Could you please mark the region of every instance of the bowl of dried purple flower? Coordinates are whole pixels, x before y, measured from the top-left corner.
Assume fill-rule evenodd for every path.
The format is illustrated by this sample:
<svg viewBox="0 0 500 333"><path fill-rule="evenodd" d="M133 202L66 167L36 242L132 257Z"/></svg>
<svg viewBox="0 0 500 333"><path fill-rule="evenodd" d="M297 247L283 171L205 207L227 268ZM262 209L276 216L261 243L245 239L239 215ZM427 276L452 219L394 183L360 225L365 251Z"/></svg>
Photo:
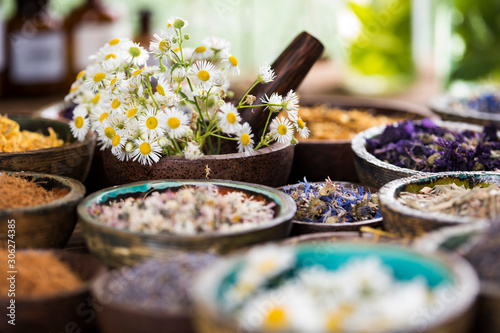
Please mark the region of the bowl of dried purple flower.
<svg viewBox="0 0 500 333"><path fill-rule="evenodd" d="M351 231L359 231L362 226L377 227L382 225L382 219L377 196L377 189L353 183L343 182L334 182L328 179L324 182L319 183L299 182L298 184L281 187L281 189L293 199L297 208L295 215L292 221L292 226L291 235L294 236L304 234L330 232Z"/></svg>
<svg viewBox="0 0 500 333"><path fill-rule="evenodd" d="M159 180L133 183L105 189L86 197L78 207L79 219L89 251L111 267L129 266L150 258L167 259L171 250L210 251L224 253L257 243L281 239L287 236L290 230L290 221L296 212L296 206L292 199L280 190L260 185L231 181L177 180Z"/></svg>
<svg viewBox="0 0 500 333"><path fill-rule="evenodd" d="M408 238L413 238L421 236L428 232L444 227L459 225L486 223L500 219L500 174L485 172L450 172L415 176L401 179L390 182L380 189L379 194L380 205L383 217L383 224L386 231Z"/></svg>
<svg viewBox="0 0 500 333"><path fill-rule="evenodd" d="M483 127L471 124L452 122L440 122L424 119L420 121L408 120L391 125L375 127L369 129L356 135L352 141L352 148L354 155L354 164L361 183L379 188L393 180L410 176L429 173L456 171L500 171L500 143L496 126L492 124Z"/></svg>

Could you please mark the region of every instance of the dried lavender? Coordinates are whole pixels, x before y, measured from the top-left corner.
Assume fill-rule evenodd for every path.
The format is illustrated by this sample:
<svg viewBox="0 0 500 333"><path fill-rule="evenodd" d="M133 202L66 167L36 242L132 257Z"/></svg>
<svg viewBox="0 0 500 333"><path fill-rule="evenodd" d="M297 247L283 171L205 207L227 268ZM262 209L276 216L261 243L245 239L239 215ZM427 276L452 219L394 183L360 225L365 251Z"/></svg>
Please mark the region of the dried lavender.
<svg viewBox="0 0 500 333"><path fill-rule="evenodd" d="M497 136L497 127L493 124L485 126L483 132L451 130L438 126L428 119L417 121L410 120L387 126L381 134L375 138L366 140L366 150L379 159L386 162L400 167L427 172L460 171L495 171L500 169L500 143Z"/></svg>
<svg viewBox="0 0 500 333"><path fill-rule="evenodd" d="M174 192L170 190L162 193L156 191L151 193L146 197L135 198L131 197L124 200L112 202L108 205L93 204L89 209L89 213L103 224L122 229L153 234L165 234L192 235L207 232L223 232L249 229L273 220L275 202L270 203L249 197L245 193L236 191L223 194L219 193L218 187L211 185L207 186L187 187Z"/></svg>
<svg viewBox="0 0 500 333"><path fill-rule="evenodd" d="M473 266L482 280L494 282L500 285L500 261L498 260L500 257L500 223L496 222L497 223L492 223L480 237L472 248L465 256Z"/></svg>
<svg viewBox="0 0 500 333"><path fill-rule="evenodd" d="M304 182L299 182L299 185L285 188L284 192L291 196L297 204L297 211L294 219L300 221L325 223L329 224L354 222L368 220L381 217L378 201L378 196L365 191L362 187L347 187L343 185L334 183L329 178L325 182L320 184Z"/></svg>
<svg viewBox="0 0 500 333"><path fill-rule="evenodd" d="M136 309L165 313L174 313L185 314L192 307L192 301L189 290L192 286L193 279L199 271L211 264L217 259L216 255L205 253L179 253L167 261L152 259L133 267L124 268L111 274L110 278L106 280L102 288L98 291L100 298L115 304L132 307Z"/></svg>
<svg viewBox="0 0 500 333"><path fill-rule="evenodd" d="M480 94L474 95L467 98L464 98L453 101L450 103L453 108L459 110L463 112L467 112L467 110L474 110L479 112L490 113L495 114L500 112L500 97L498 93L492 92L485 92Z"/></svg>
<svg viewBox="0 0 500 333"><path fill-rule="evenodd" d="M476 187L471 190L453 183L445 185L436 185L433 187L424 187L418 193L406 192L402 192L398 198L399 201L408 207L429 212L438 212L452 215L472 217L484 219L494 219L500 217L500 189L497 184L492 184L487 187Z"/></svg>

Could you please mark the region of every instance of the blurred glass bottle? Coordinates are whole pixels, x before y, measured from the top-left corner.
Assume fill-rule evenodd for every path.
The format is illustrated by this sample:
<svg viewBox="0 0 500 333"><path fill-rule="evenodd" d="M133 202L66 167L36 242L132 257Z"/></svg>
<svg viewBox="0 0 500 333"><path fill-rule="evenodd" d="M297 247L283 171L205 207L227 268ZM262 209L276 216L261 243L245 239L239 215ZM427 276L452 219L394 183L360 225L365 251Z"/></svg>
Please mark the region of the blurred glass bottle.
<svg viewBox="0 0 500 333"><path fill-rule="evenodd" d="M7 67L4 87L7 95L44 94L64 91L67 72L66 55L66 38L64 29L61 21L52 16L48 9L48 0L16 0L17 8L15 15L7 22Z"/></svg>

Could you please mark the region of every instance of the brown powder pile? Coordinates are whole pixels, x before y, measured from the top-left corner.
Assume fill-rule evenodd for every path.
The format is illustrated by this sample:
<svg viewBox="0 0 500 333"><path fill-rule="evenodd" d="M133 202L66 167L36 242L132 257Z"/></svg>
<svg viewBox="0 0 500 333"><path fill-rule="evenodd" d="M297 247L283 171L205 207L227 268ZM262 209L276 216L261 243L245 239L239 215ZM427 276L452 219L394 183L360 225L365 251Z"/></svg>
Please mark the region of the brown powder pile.
<svg viewBox="0 0 500 333"><path fill-rule="evenodd" d="M17 271L15 278L15 293L16 297L29 297L44 296L72 290L75 289L83 283L80 277L70 269L68 265L60 261L53 253L30 250L26 251L17 251L15 255L15 271ZM6 279L9 275L0 280L0 295L7 295L10 287L10 281ZM9 252L4 249L0 251L0 256L3 262L7 262ZM4 274L11 270L3 266Z"/></svg>
<svg viewBox="0 0 500 333"><path fill-rule="evenodd" d="M305 121L311 132L309 139L332 140L350 140L358 133L371 127L385 124L389 124L405 119L380 115L374 115L367 111L354 109L348 110L337 108L333 108L323 105L312 107L301 107L300 112L301 118Z"/></svg>
<svg viewBox="0 0 500 333"><path fill-rule="evenodd" d="M17 208L33 206L44 204L55 200L65 195L68 191L49 191L34 182L23 178L10 176L5 174L0 174L0 187L2 194L0 197L0 209Z"/></svg>

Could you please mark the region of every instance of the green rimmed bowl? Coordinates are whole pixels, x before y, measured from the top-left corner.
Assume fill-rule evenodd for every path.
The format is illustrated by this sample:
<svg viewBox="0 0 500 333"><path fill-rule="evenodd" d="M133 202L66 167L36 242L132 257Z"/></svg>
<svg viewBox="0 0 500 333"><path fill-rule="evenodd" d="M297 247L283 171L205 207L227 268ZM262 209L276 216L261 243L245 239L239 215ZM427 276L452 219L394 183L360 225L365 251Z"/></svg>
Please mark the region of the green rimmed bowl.
<svg viewBox="0 0 500 333"><path fill-rule="evenodd" d="M89 251L111 267L130 266L135 264L146 258L156 257L154 258L167 259L172 254L170 250L210 251L224 253L258 243L285 238L290 232L290 221L296 212L296 206L292 199L279 190L261 185L230 181L218 180L211 181L205 180L159 180L140 182L104 189L85 198L78 207L78 216ZM93 203L104 204L114 200L140 196L153 189L160 190L177 190L185 186L210 185L216 185L222 191L240 191L259 200L264 200L269 203L273 202L277 205L273 208L275 212L274 218L269 222L244 231L206 233L192 236L149 234L133 232L103 225L89 214L89 208Z"/></svg>
<svg viewBox="0 0 500 333"><path fill-rule="evenodd" d="M77 218L76 211L76 207L85 195L85 188L79 181L70 178L52 175L27 172L18 172L0 171L0 174L4 174L16 177L20 177L38 184L45 189L51 191L55 191L66 194L58 199L41 205L26 207L4 209L0 210L0 247L7 248L9 239L7 231L8 220L15 220L15 234L14 239L16 248L63 248L68 241L75 227Z"/></svg>
<svg viewBox="0 0 500 333"><path fill-rule="evenodd" d="M471 188L493 183L500 184L500 173L486 172L449 172L445 173L437 173L433 174L425 173L416 176L400 179L390 182L380 189L379 194L379 199L383 217L383 223L385 230L403 237L412 239L423 235L439 228L460 225L478 223L488 223L488 219L482 219L471 217L458 216L436 212L431 212L423 211L411 208L403 204L397 200L401 192L405 191L410 192L417 192L424 187L429 186L441 185L454 183L460 186L463 185L467 188Z"/></svg>
<svg viewBox="0 0 500 333"><path fill-rule="evenodd" d="M423 309L422 313L415 314L414 326L407 328L404 332L449 333L465 333L470 325L472 314L471 310L479 289L478 279L473 270L468 263L458 257L443 253L426 254L407 248L392 245L343 242L337 243L320 243L313 245L302 245L295 247L298 251L297 259L300 266L320 265L329 270L335 270L350 259L358 257L378 256L384 264L391 267L397 280L407 280L422 275L431 289L442 282L450 283L450 298L441 300L439 309ZM194 287L195 312L196 324L199 333L215 332L220 333L239 332L242 328L237 325L236 320L223 310L224 306L222 296L234 281L234 275L241 266L243 255L238 255L218 262L202 273L198 278Z"/></svg>

